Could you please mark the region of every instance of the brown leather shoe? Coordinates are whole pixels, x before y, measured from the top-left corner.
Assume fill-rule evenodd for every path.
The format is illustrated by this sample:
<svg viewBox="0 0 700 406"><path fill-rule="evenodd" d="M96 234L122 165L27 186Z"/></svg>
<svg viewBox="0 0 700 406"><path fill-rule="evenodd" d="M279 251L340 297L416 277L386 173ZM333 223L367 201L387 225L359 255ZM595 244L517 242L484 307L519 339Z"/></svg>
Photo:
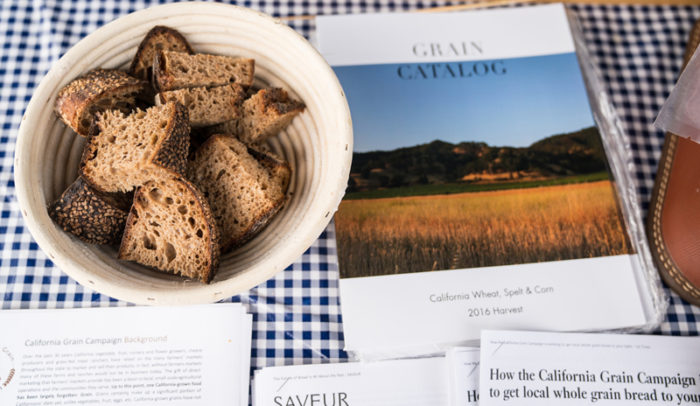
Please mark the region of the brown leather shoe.
<svg viewBox="0 0 700 406"><path fill-rule="evenodd" d="M700 144L694 142L671 133L667 133L655 181L647 223L647 230L651 251L660 274L669 287L690 303L700 306ZM700 42L700 19L692 28L684 59L684 68Z"/></svg>

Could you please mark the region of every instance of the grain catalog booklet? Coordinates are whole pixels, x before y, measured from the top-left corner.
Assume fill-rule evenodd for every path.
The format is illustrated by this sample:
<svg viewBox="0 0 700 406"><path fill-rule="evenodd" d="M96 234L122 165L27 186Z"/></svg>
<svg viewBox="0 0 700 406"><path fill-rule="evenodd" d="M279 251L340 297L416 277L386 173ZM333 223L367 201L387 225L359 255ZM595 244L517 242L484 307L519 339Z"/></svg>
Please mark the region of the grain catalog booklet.
<svg viewBox="0 0 700 406"><path fill-rule="evenodd" d="M422 354L478 340L481 328L520 328L556 330L600 330L644 325L647 321L637 253L630 242L601 139L593 118L565 10L561 4L468 12L381 14L320 17L317 21L319 49L337 74L349 101L355 134L354 154L348 190L335 218L340 277L340 293L346 349L363 359Z"/></svg>

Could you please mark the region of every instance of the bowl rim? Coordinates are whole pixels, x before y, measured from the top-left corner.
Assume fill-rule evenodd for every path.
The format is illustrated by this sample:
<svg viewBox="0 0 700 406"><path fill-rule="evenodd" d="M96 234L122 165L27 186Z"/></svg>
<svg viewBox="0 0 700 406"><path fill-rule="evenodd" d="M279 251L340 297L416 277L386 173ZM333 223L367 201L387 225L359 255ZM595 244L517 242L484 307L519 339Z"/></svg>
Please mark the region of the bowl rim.
<svg viewBox="0 0 700 406"><path fill-rule="evenodd" d="M41 80L27 106L21 121L17 137L14 158L15 195L26 227L43 252L54 262L59 269L85 287L114 298L137 304L188 304L217 302L245 292L281 272L301 256L324 231L342 200L350 173L353 139L349 107L343 90L333 70L315 48L302 36L280 20L262 12L234 5L196 1L153 6L120 17L102 26L73 45L49 70ZM188 284L188 288L154 292L145 280L140 286L124 286L105 279L96 278L94 273L78 265L75 260L54 250L54 241L39 220L38 207L43 207L45 219L49 217L45 205L39 204L43 195L40 183L31 184L32 165L35 171L39 166L31 164L30 154L34 124L28 117L41 114L47 103L53 106L51 92L61 80L66 80L64 73L78 64L84 65L83 72L89 67L90 61L86 61L94 44L120 33L124 24L138 22L154 25L168 24L162 20L175 15L192 14L194 10L218 13L222 16L240 18L258 23L278 35L285 36L309 58L305 63L319 70L327 77L330 87L326 92L343 111L337 111L344 120L334 124L339 131L332 136L345 146L339 175L333 184L331 178L324 186L333 187L332 193L320 193L312 206L324 208L313 213L326 213L324 217L314 221L303 238L291 238L285 241L288 246L281 248L274 266L254 272L242 272L228 279L205 284ZM84 244L75 238L76 243Z"/></svg>

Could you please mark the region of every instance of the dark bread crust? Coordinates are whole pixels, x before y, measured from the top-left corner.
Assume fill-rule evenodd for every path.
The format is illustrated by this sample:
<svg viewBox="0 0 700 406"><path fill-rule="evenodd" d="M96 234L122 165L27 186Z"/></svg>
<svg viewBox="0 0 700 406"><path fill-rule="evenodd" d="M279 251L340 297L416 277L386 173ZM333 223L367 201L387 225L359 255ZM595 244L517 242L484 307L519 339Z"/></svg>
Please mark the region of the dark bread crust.
<svg viewBox="0 0 700 406"><path fill-rule="evenodd" d="M178 31L170 27L158 25L152 28L146 35L140 44L129 68L129 73L137 78L150 81L152 76L152 70L150 73L148 68L152 68L155 55L162 50L169 50L189 53L193 55L194 51L183 35ZM176 46L173 46L167 42L161 42L163 38L166 38ZM144 59L151 53L151 47L154 51L152 56L147 60Z"/></svg>
<svg viewBox="0 0 700 406"><path fill-rule="evenodd" d="M291 112L300 113L305 109L305 104L300 101L292 99L284 89L280 88L265 88L267 89L262 89L256 94L259 94L262 100L261 104L264 106L264 111L269 114L283 115Z"/></svg>
<svg viewBox="0 0 700 406"><path fill-rule="evenodd" d="M190 138L189 134L190 130L186 108L177 102L173 110L173 114L168 121L168 125L166 128L167 134L157 147L151 161L155 165L164 169L183 175L187 173L187 156L189 148ZM112 193L99 184L96 178L91 177L89 172L86 172L87 163L96 157L97 151L97 137L102 133L98 124L98 120L94 120L89 130L87 142L84 147L79 164L79 174L92 188L103 193Z"/></svg>
<svg viewBox="0 0 700 406"><path fill-rule="evenodd" d="M98 101L108 98L116 98L120 95L131 94L137 95L145 92L149 83L135 78L122 71L114 70L97 69L89 72L71 82L59 91L54 108L56 113L66 125L70 127L77 133L83 136L88 134L89 124L84 123L85 115L103 111L111 106L97 106ZM96 111L91 112L91 108ZM92 121L92 117L87 117Z"/></svg>
<svg viewBox="0 0 700 406"><path fill-rule="evenodd" d="M187 158L189 149L190 137L190 129L187 109L181 103L175 103L174 117L170 120L167 129L168 135L161 143L153 159L153 163L184 176L187 172Z"/></svg>
<svg viewBox="0 0 700 406"><path fill-rule="evenodd" d="M179 182L184 185L194 198L194 202L200 207L201 211L204 215L204 222L207 228L207 231L210 238L206 240L209 241L208 252L210 266L198 275L203 283L210 283L213 277L218 269L220 260L220 235L208 203L201 192L191 183L178 173L170 172L164 175L168 182ZM131 208L125 222L124 232L118 254L118 259L128 260L129 242L134 238L133 229L140 219L138 211L144 209L145 191L142 185L137 190L134 196L134 203ZM164 269L159 269L162 271L177 274L182 274L178 271L172 271Z"/></svg>
<svg viewBox="0 0 700 406"><path fill-rule="evenodd" d="M105 193L95 182L91 182L89 177L84 171L86 164L89 160L95 159L97 153L97 149L94 145L94 140L100 135L101 131L97 122L97 120L93 120L87 135L87 141L83 148L83 149L79 163L79 176L85 180L91 187L104 193Z"/></svg>
<svg viewBox="0 0 700 406"><path fill-rule="evenodd" d="M48 210L49 216L65 231L74 235L86 243L95 244L115 244L120 241L127 217L128 211L128 203L125 208L124 205L128 199L127 195L115 196L105 195L91 188L82 178L78 177L63 193L59 199L49 205Z"/></svg>
<svg viewBox="0 0 700 406"><path fill-rule="evenodd" d="M212 211L207 200L203 195L201 191L183 177L179 177L196 198L196 202L200 205L205 216L205 222L207 226L207 230L211 237L211 242L209 246L210 268L200 276L203 283L210 283L219 267L220 257L221 249L220 251L221 236L216 226L216 222L212 215Z"/></svg>
<svg viewBox="0 0 700 406"><path fill-rule="evenodd" d="M151 82L156 92L161 92L173 89L174 76L166 74L167 67L165 58L162 52L157 52L154 58Z"/></svg>

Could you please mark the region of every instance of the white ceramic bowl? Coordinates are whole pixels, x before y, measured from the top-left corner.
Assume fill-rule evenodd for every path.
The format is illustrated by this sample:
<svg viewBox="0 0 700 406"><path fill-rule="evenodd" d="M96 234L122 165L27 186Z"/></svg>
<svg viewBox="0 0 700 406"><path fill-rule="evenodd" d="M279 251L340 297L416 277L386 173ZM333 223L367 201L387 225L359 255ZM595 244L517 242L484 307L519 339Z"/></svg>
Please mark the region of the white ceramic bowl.
<svg viewBox="0 0 700 406"><path fill-rule="evenodd" d="M27 226L41 248L57 266L83 285L112 297L139 304L174 304L215 302L245 291L271 277L300 257L322 232L337 208L347 184L352 152L352 126L345 96L331 68L306 40L284 24L264 14L240 7L211 3L178 3L154 7L127 15L102 27L79 42L66 53L48 73L34 93L20 127L15 158L15 179L18 200ZM251 57L256 59L256 81L260 84L283 87L307 105L305 112L295 119L290 127L270 142L273 149L289 161L293 169L289 200L283 209L259 235L239 249L222 257L220 268L210 284L204 284L148 269L137 264L117 260L115 247L87 245L59 229L49 218L46 207L76 178L78 161L85 141L61 122L52 111L57 92L71 80L94 68L126 68L147 31L156 25L166 25L180 30L197 52Z"/></svg>

